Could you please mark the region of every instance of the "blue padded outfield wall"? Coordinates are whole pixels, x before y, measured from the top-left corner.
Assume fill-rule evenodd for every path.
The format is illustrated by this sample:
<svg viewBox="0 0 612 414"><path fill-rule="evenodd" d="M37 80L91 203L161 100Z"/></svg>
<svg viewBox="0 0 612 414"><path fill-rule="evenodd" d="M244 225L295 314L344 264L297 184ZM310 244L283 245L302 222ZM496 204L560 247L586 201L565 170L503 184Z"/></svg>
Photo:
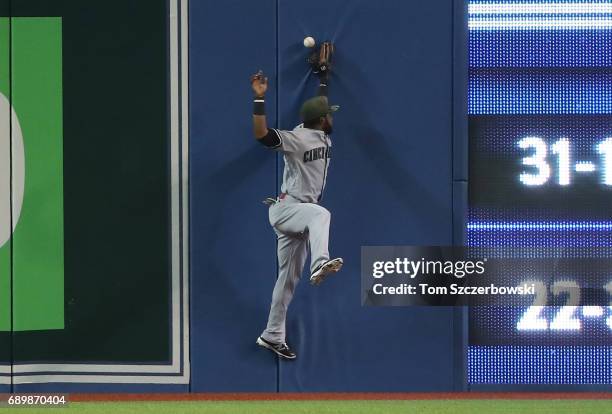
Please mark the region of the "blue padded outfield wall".
<svg viewBox="0 0 612 414"><path fill-rule="evenodd" d="M363 308L360 303L360 248L364 245L447 245L461 239L460 224L454 240L453 223L461 222L466 208L465 161L453 168L453 149L466 141L465 120L465 77L457 79L466 61L462 2L447 0L415 2L391 1L236 1L190 1L190 93L191 283L192 391L446 391L463 389L463 320L456 310L445 308ZM320 40L332 40L337 46L329 99L342 107L335 117L333 140L334 153L323 203L332 213L330 253L346 260L341 273L317 289L302 280L288 313L288 339L300 357L294 362L280 362L253 344L265 325L276 273L275 236L268 223L267 209L260 201L277 193L283 160L254 141L251 130L252 93L247 77L262 68L271 80L266 102L269 125L289 130L299 123L298 111L302 101L316 93L317 79L309 73L302 39L310 35ZM455 34L455 19L460 23Z"/></svg>

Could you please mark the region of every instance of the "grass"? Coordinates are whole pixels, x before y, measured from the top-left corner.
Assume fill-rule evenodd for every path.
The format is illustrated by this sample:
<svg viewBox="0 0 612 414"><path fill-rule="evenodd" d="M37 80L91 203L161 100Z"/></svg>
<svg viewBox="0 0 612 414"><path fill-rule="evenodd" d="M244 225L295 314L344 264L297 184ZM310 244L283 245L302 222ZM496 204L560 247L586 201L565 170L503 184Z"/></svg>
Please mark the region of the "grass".
<svg viewBox="0 0 612 414"><path fill-rule="evenodd" d="M61 408L52 408L50 412L48 407L34 408L0 408L0 414L12 412L19 414L34 413L53 414L68 413L101 414L111 413L115 414L150 413L194 414L198 413L215 414L308 414L312 413L333 414L397 414L401 413L420 414L466 414L470 413L483 414L597 414L612 413L612 400L500 400L412 400L378 401L199 401L173 402L75 402Z"/></svg>

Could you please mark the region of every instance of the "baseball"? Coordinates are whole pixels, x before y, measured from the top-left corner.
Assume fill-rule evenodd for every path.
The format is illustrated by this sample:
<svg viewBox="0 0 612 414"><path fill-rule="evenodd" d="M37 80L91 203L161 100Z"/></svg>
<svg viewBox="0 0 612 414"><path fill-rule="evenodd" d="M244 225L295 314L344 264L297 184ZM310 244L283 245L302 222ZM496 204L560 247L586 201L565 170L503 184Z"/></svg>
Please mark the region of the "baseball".
<svg viewBox="0 0 612 414"><path fill-rule="evenodd" d="M309 36L310 37L306 37L303 42L304 46L308 48L311 48L315 46L315 40L314 38Z"/></svg>

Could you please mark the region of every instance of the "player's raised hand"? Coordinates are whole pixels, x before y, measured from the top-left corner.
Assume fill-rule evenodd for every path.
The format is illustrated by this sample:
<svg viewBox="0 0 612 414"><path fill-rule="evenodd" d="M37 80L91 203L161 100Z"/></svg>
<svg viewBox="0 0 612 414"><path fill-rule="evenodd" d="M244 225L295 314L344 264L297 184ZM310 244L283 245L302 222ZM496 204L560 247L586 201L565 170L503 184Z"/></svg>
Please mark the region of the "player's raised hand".
<svg viewBox="0 0 612 414"><path fill-rule="evenodd" d="M252 75L250 79L252 88L255 96L264 96L267 90L268 84L268 78L264 74L262 70L259 70L256 74Z"/></svg>

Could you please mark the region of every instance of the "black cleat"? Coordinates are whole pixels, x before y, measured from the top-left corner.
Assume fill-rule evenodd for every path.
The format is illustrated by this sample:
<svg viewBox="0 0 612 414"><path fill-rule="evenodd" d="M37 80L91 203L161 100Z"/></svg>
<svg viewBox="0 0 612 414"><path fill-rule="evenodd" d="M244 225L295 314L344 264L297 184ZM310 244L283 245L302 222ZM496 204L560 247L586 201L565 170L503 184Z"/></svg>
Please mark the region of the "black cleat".
<svg viewBox="0 0 612 414"><path fill-rule="evenodd" d="M260 336L255 343L260 346L268 349L275 353L279 356L285 359L292 360L296 358L296 354L292 351L286 343L282 343L278 344L270 342L264 339Z"/></svg>
<svg viewBox="0 0 612 414"><path fill-rule="evenodd" d="M325 262L316 269L312 274L310 278L310 283L315 286L320 284L324 279L328 275L336 272L340 270L343 264L343 258L335 258Z"/></svg>

